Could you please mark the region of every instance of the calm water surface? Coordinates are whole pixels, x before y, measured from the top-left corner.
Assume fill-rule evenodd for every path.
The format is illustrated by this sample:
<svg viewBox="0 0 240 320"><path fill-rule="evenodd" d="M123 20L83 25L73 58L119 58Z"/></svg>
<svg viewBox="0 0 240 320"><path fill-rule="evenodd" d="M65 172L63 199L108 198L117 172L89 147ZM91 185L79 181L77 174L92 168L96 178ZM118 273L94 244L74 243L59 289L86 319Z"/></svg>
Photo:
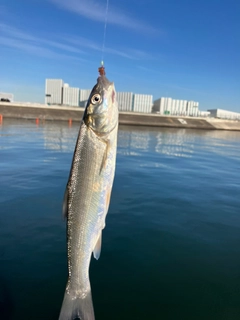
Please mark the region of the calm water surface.
<svg viewBox="0 0 240 320"><path fill-rule="evenodd" d="M209 131L157 128L120 127L116 174L106 228L103 233L103 247L99 261L91 260L90 275L96 320L169 319L240 319L240 132ZM67 277L65 226L61 213L62 201L78 130L77 123L70 127L64 122L47 122L38 126L33 121L5 120L0 127L0 312L0 319L38 319L51 320L58 319Z"/></svg>

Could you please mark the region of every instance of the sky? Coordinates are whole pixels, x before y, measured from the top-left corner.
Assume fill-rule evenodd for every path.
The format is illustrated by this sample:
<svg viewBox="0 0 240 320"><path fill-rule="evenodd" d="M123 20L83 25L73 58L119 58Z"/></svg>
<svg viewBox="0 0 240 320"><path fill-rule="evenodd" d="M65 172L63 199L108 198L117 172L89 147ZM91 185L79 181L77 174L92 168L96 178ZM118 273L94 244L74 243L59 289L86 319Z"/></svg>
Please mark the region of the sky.
<svg viewBox="0 0 240 320"><path fill-rule="evenodd" d="M185 0L90 0L0 0L0 92L13 93L15 101L44 103L45 78L62 79L71 86L89 90L95 85L101 60L103 59L108 79L115 83L116 90L153 95L154 100L164 96L175 99L199 101L199 110L204 110L217 108L240 112L240 0L203 0L199 1Z"/></svg>

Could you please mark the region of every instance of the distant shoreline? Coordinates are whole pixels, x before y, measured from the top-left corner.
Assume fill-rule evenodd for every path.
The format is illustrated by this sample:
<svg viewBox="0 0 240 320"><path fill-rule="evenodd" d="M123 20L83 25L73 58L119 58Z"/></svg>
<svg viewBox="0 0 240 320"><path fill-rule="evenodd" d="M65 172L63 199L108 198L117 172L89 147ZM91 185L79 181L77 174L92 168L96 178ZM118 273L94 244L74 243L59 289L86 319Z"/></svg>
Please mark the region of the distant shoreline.
<svg viewBox="0 0 240 320"><path fill-rule="evenodd" d="M124 125L139 126L181 128L211 130L223 130L240 131L240 121L209 118L182 116L177 116L153 114L130 112L120 112L119 117L119 123ZM46 105L30 103L12 103L0 102L0 114L4 122L4 118L36 119L39 121L53 121L57 120L64 121L80 121L83 115L84 108L76 107L57 106L57 105L50 106Z"/></svg>

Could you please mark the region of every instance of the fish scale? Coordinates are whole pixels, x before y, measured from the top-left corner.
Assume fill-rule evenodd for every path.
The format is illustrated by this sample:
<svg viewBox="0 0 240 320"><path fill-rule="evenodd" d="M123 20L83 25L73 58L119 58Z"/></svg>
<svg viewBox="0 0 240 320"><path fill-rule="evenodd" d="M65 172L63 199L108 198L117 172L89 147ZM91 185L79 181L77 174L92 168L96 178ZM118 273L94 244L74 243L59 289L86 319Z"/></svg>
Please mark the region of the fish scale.
<svg viewBox="0 0 240 320"><path fill-rule="evenodd" d="M93 243L96 237L88 237L87 232L91 233L94 232L94 227L97 221L95 213L98 209L95 192L92 192L94 182L100 180L99 172L100 170L99 162L103 157L104 151L103 149L104 145L91 131L87 132L86 127L83 123L80 133L80 137L82 136L86 137L90 135L89 139L79 139L79 143L80 157L76 167L73 167L73 174L74 178L72 182L76 191L71 198L69 205L71 205L70 215L68 217L68 225L75 227L69 227L69 234L74 238L70 239L71 247L77 250L82 246L87 246L87 249L92 251ZM76 254L69 257L71 266L75 263L74 259L80 257ZM95 142L90 147L86 148L86 144L88 140L92 140ZM89 212L89 215L80 214L76 216L75 212L80 210L83 212ZM84 185L82 182L86 172L92 172L84 181ZM88 269L88 265L84 266L84 270ZM76 270L78 277L80 274L79 270ZM79 269L82 270L82 266L78 264ZM71 222L73 215L75 218ZM81 166L77 165L82 162ZM84 241L88 238L88 242ZM84 194L84 197L81 195Z"/></svg>
<svg viewBox="0 0 240 320"><path fill-rule="evenodd" d="M75 149L68 182L65 194L64 207L65 214L67 218L67 240L68 262L68 279L62 307L60 314L59 320L71 320L78 316L83 320L95 320L92 302L90 281L89 280L89 268L92 252L94 253L94 257L98 260L101 249L101 238L102 230L105 226L105 220L108 209L115 170L117 138L118 122L118 111L114 84L108 81L105 75L101 75L91 93L89 99L80 127Z"/></svg>

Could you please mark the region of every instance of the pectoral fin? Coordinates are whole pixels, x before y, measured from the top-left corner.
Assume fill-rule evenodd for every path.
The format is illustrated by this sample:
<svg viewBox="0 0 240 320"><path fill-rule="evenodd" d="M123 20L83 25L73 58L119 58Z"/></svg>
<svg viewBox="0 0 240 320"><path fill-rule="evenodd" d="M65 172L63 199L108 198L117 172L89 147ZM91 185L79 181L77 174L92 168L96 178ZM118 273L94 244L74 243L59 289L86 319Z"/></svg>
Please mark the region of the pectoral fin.
<svg viewBox="0 0 240 320"><path fill-rule="evenodd" d="M102 231L101 231L98 239L94 249L93 252L94 257L97 261L99 259L101 251L102 237Z"/></svg>
<svg viewBox="0 0 240 320"><path fill-rule="evenodd" d="M101 173L103 169L104 168L106 167L107 159L108 159L108 155L110 148L110 141L108 140L103 142L105 142L106 143L106 147L104 152L102 161L101 165L100 172Z"/></svg>

